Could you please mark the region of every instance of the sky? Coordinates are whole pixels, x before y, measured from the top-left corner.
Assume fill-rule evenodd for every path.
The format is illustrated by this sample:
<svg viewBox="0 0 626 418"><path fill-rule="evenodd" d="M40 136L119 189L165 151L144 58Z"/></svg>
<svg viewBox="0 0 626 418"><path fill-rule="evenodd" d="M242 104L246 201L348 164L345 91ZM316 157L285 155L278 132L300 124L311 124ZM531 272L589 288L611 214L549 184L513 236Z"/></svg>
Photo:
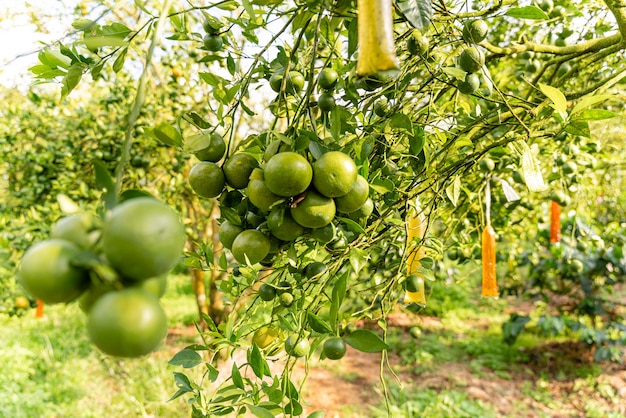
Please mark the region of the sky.
<svg viewBox="0 0 626 418"><path fill-rule="evenodd" d="M37 63L37 51L43 46L42 42L47 43L61 38L71 27L73 18L69 15L79 0L51 0L35 1L15 0L11 1L3 0L0 4L0 49L0 84L7 86L24 86L31 83L32 79L28 71L29 67ZM30 17L31 12L45 23L45 33L38 30ZM58 19L66 11L64 18Z"/></svg>

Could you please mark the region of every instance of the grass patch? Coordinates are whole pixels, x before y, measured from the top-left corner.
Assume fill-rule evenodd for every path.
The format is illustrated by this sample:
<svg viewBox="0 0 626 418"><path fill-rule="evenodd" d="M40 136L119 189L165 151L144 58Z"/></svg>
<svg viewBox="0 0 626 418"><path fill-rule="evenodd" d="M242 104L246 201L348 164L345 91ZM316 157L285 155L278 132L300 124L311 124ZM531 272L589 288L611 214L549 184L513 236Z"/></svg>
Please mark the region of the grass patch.
<svg viewBox="0 0 626 418"><path fill-rule="evenodd" d="M0 338L0 361L4 366L0 378L0 416L16 418L79 416L89 418L119 416L180 416L180 412L188 409L184 397L168 403L167 399L176 391L171 369L166 365L173 351L183 347L164 347L159 351L139 359L115 359L102 355L89 341L86 330L86 317L76 304L46 306L44 319L35 319L31 316L3 318L3 332ZM195 312L195 303L187 285L189 278L177 275L170 280L168 292L162 300L172 325L180 322L181 318L191 318Z"/></svg>

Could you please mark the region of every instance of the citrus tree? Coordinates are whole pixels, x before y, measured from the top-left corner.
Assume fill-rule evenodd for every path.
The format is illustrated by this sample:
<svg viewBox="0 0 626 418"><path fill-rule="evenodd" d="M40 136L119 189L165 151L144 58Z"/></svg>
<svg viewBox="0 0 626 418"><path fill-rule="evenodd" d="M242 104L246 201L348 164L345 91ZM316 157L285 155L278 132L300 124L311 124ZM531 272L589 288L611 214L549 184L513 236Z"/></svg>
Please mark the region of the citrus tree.
<svg viewBox="0 0 626 418"><path fill-rule="evenodd" d="M361 351L385 352L386 315L400 304L418 310L445 254L451 260L483 259L484 296L498 296L496 261L507 261L510 272L499 286L502 292L565 293L576 301L598 303L601 289L624 280L623 228L611 228L613 248L597 254L607 262L594 264L594 274L579 266L570 245L548 245L541 232L534 236L548 201L593 215L577 194L601 181L596 172L614 170L613 143L598 139L593 121L612 121L625 111L621 103L626 13L618 2L548 1L537 3L512 1L435 4L425 0L385 1L223 1L199 5L182 5L166 0L156 8L135 1L133 19L123 20L117 2L94 2L90 13L75 21L72 36L47 48L32 71L40 81L60 81L63 98L86 78L119 77L141 61L143 70L124 126L124 141L107 206L111 208L121 195L134 137L157 141L191 157L188 183L195 194L219 209L219 232L186 254L186 264L215 272L223 278L216 283L231 314L220 325L205 316L208 326L201 343L184 349L170 361L176 366L206 368L202 382L193 382L182 372L174 373L178 390L174 396L190 396L195 417L248 411L257 416L301 415L300 387L290 377L295 362L315 358L339 360L348 344ZM171 75L205 86L202 110L192 106L177 108L169 118L156 112L141 130L135 128L143 103L153 103L147 87L152 69L175 50L184 52ZM519 275L517 248L533 264L544 250L571 269L527 280ZM223 353L246 353L217 388L203 385L219 378L214 362ZM622 317L611 310L611 342L624 342ZM515 317L504 333L513 339L531 319ZM592 236L575 215L566 230L573 236ZM573 310L573 317L599 318L609 311ZM350 329L354 319L369 319L375 329ZM285 359L283 371L271 372L267 359ZM516 251L495 250L496 233ZM527 236L543 244L539 247L516 245ZM554 286L545 277L570 281L569 286ZM194 94L182 84L176 97ZM118 273L131 276L108 259ZM609 270L611 282L599 280Z"/></svg>

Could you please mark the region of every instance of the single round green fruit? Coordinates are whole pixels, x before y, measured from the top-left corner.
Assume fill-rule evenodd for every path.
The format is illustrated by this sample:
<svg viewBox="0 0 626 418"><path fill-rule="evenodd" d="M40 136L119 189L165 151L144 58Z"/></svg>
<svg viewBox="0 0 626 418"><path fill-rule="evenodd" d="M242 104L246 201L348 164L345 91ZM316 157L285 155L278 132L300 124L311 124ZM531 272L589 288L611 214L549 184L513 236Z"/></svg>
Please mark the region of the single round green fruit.
<svg viewBox="0 0 626 418"><path fill-rule="evenodd" d="M224 173L221 167L212 162L201 162L194 165L189 172L188 180L191 188L198 196L206 198L211 198L219 196L223 191L226 182Z"/></svg>
<svg viewBox="0 0 626 418"><path fill-rule="evenodd" d="M114 268L124 277L131 280L142 280L164 274L174 267L181 259L186 236L184 228L177 213L167 205L155 199L148 197L141 197L128 200L114 207L104 224L102 238L103 253Z"/></svg>
<svg viewBox="0 0 626 418"><path fill-rule="evenodd" d="M318 278L322 275L327 271L327 267L325 263L321 262L311 262L306 266L304 271L305 275L308 279L313 279Z"/></svg>
<svg viewBox="0 0 626 418"><path fill-rule="evenodd" d="M167 289L167 276L168 275L164 274L159 276L150 278L140 282L137 286L150 293L159 299L163 297Z"/></svg>
<svg viewBox="0 0 626 418"><path fill-rule="evenodd" d="M457 86L458 90L462 93L467 95L475 93L479 89L480 85L480 78L477 74L473 73L468 73L463 81L458 81Z"/></svg>
<svg viewBox="0 0 626 418"><path fill-rule="evenodd" d="M578 168L577 164L573 161L566 161L561 168L563 173L564 174L569 175L574 174L577 172Z"/></svg>
<svg viewBox="0 0 626 418"><path fill-rule="evenodd" d="M479 163L479 167L481 171L487 173L493 171L495 168L495 163L492 159L488 157L484 157Z"/></svg>
<svg viewBox="0 0 626 418"><path fill-rule="evenodd" d="M226 145L222 136L216 133L209 134L203 135L198 140L200 149L193 154L201 161L216 162L221 160L225 154L226 150Z"/></svg>
<svg viewBox="0 0 626 418"><path fill-rule="evenodd" d="M240 263L245 263L247 258L250 264L253 265L261 261L269 254L271 245L269 238L260 231L250 229L244 231L237 235L232 244L231 252L236 260Z"/></svg>
<svg viewBox="0 0 626 418"><path fill-rule="evenodd" d="M87 288L89 284L89 277L87 271L74 265L73 260L82 250L72 242L60 239L50 239L36 243L27 250L22 259L17 275L18 280L26 291L33 297L39 299L48 304L67 303L79 297Z"/></svg>
<svg viewBox="0 0 626 418"><path fill-rule="evenodd" d="M298 341L298 337L294 335L289 336L285 342L285 350L290 356L297 357L304 357L309 353L310 349L310 344L307 338L303 338Z"/></svg>
<svg viewBox="0 0 626 418"><path fill-rule="evenodd" d="M281 91L282 81L284 74L283 70L273 73L269 80L270 87L271 87L273 91L277 93Z"/></svg>
<svg viewBox="0 0 626 418"><path fill-rule="evenodd" d="M331 68L325 68L321 70L321 71L318 77L318 83L321 88L325 90L329 90L333 89L336 85L339 77L337 71Z"/></svg>
<svg viewBox="0 0 626 418"><path fill-rule="evenodd" d="M271 301L275 298L276 294L276 289L272 286L268 284L264 283L259 287L258 292L258 294L260 298L264 301Z"/></svg>
<svg viewBox="0 0 626 418"><path fill-rule="evenodd" d="M304 76L297 71L293 70L288 72L287 78L285 81L285 91L289 94L294 94L299 92L303 89L305 82Z"/></svg>
<svg viewBox="0 0 626 418"><path fill-rule="evenodd" d="M373 107L374 111L375 114L380 117L389 117L392 111L391 106L386 98L381 98L375 102Z"/></svg>
<svg viewBox="0 0 626 418"><path fill-rule="evenodd" d="M85 249L90 248L94 242L94 238L98 238L91 233L94 227L94 220L92 216L88 214L73 214L60 219L51 227L50 238L62 239L73 243L80 248Z"/></svg>
<svg viewBox="0 0 626 418"><path fill-rule="evenodd" d="M339 337L331 337L324 342L323 348L323 352L326 358L333 360L338 360L344 357L346 352L346 345L343 339Z"/></svg>
<svg viewBox="0 0 626 418"><path fill-rule="evenodd" d="M461 54L459 60L460 68L469 73L474 73L480 70L484 66L485 60L484 54L481 50L474 46L471 46L464 49Z"/></svg>
<svg viewBox="0 0 626 418"><path fill-rule="evenodd" d="M324 92L319 96L318 101L318 106L320 110L324 112L328 112L332 110L336 107L336 103L334 98L332 94L328 92Z"/></svg>
<svg viewBox="0 0 626 418"><path fill-rule="evenodd" d="M336 211L336 207L333 199L324 196L312 190L308 190L304 199L295 206L291 208L291 215L294 220L305 228L321 228L329 224L334 218Z"/></svg>
<svg viewBox="0 0 626 418"><path fill-rule="evenodd" d="M418 30L414 30L409 36L407 40L407 49L410 54L414 56L425 56L429 51L430 47L430 43L429 39L425 36Z"/></svg>
<svg viewBox="0 0 626 418"><path fill-rule="evenodd" d="M89 311L87 327L91 341L103 352L112 356L125 357L138 357L146 355L156 349L167 333L167 319L164 311L156 297L145 290L134 288L129 288L124 290L108 292L96 301Z"/></svg>
<svg viewBox="0 0 626 418"><path fill-rule="evenodd" d="M223 40L221 36L216 34L208 33L203 37L203 42L205 49L212 52L216 52L222 49L223 45Z"/></svg>
<svg viewBox="0 0 626 418"><path fill-rule="evenodd" d="M348 193L334 199L337 211L344 213L351 213L363 206L369 197L369 185L366 179L358 174L356 180Z"/></svg>
<svg viewBox="0 0 626 418"><path fill-rule="evenodd" d="M219 225L218 236L219 240L225 248L230 249L232 248L232 245L235 239L240 233L244 231L243 227L236 225L226 220Z"/></svg>
<svg viewBox="0 0 626 418"><path fill-rule="evenodd" d="M321 194L327 197L331 198L343 196L349 192L357 178L358 171L356 166L351 157L344 153L339 151L329 151L322 155L313 165L313 184L316 190Z"/></svg>
<svg viewBox="0 0 626 418"><path fill-rule="evenodd" d="M292 217L289 211L282 208L271 211L267 218L267 226L273 236L283 241L292 241L303 235L305 231L304 227L295 221Z"/></svg>
<svg viewBox="0 0 626 418"><path fill-rule="evenodd" d="M279 196L288 197L295 196L305 191L310 185L313 175L313 169L307 160L300 154L293 152L281 152L271 157L265 166L264 176L267 188L273 193Z"/></svg>
<svg viewBox="0 0 626 418"><path fill-rule="evenodd" d="M468 43L478 44L485 39L488 32L489 28L487 24L484 20L480 19L468 20L464 25L462 36L464 41Z"/></svg>
<svg viewBox="0 0 626 418"><path fill-rule="evenodd" d="M259 168L255 168L251 174L247 189L248 198L253 205L263 211L269 211L280 202L284 200L282 197L272 193L265 183L263 171Z"/></svg>
<svg viewBox="0 0 626 418"><path fill-rule="evenodd" d="M279 301L282 306L287 307L288 307L292 305L294 301L294 297L292 293L287 292L283 293L279 296Z"/></svg>
<svg viewBox="0 0 626 418"><path fill-rule="evenodd" d="M277 328L267 326L263 326L256 331L255 332L252 339L252 342L257 345L260 349L264 349L271 345L272 342L274 342L280 333L279 329Z"/></svg>
<svg viewBox="0 0 626 418"><path fill-rule="evenodd" d="M227 184L235 189L243 189L247 187L251 173L254 169L258 167L258 162L251 154L240 152L242 153L236 153L226 160L222 168L225 178Z"/></svg>
<svg viewBox="0 0 626 418"><path fill-rule="evenodd" d="M335 226L331 223L323 227L312 229L310 233L311 237L322 244L327 244L335 238Z"/></svg>
<svg viewBox="0 0 626 418"><path fill-rule="evenodd" d="M413 275L409 275L404 283L405 290L412 293L419 292L423 292L424 288L424 282L423 278L416 274L411 274Z"/></svg>

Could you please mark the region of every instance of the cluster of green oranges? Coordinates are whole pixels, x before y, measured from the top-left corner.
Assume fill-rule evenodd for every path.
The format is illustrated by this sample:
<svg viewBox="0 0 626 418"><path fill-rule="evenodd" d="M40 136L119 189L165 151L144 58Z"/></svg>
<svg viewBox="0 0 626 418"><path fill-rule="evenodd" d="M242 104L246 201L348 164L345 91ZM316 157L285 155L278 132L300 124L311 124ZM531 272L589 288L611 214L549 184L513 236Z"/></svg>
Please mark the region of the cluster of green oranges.
<svg viewBox="0 0 626 418"><path fill-rule="evenodd" d="M47 304L69 303L78 299L80 307L88 316L87 327L91 341L105 354L123 357L138 357L153 351L167 334L167 319L159 300L165 291L167 273L180 261L185 241L185 231L176 212L164 203L150 197L138 197L123 202L114 207L102 223L88 214L75 214L62 218L52 227L50 237L31 246L24 254L17 276L18 280L29 294Z"/></svg>
<svg viewBox="0 0 626 418"><path fill-rule="evenodd" d="M238 218L226 217L219 230L219 238L224 247L230 249L237 262L253 264L270 260L284 242L289 242L310 233L314 237L333 236L332 223L337 213L355 216L362 218L370 215L374 205L369 196L369 185L366 179L358 173L358 168L351 157L340 151L327 151L311 164L304 155L291 151L283 151L269 155L262 167L253 155L242 152L236 153L226 159L221 166L215 161L203 161L196 164L189 172L189 184L199 196L210 198L220 196L222 206L243 208Z"/></svg>
<svg viewBox="0 0 626 418"><path fill-rule="evenodd" d="M270 326L263 326L256 330L251 341L261 349L272 355L278 354L283 348L288 355L298 358L308 356L311 351L311 345L307 337L303 335L293 334L284 339L284 343L280 344L283 336L278 328ZM331 336L325 340L322 346L322 350L323 357L333 360L338 360L344 357L347 349L346 343L341 337Z"/></svg>
<svg viewBox="0 0 626 418"><path fill-rule="evenodd" d="M489 28L485 21L480 19L468 20L464 25L462 36L464 41L470 45L463 49L459 58L459 65L462 70L466 72L465 79L458 82L457 87L460 92L464 94L473 94L479 89L481 82L479 74L485 63L485 57L483 52L477 45L486 38Z"/></svg>

